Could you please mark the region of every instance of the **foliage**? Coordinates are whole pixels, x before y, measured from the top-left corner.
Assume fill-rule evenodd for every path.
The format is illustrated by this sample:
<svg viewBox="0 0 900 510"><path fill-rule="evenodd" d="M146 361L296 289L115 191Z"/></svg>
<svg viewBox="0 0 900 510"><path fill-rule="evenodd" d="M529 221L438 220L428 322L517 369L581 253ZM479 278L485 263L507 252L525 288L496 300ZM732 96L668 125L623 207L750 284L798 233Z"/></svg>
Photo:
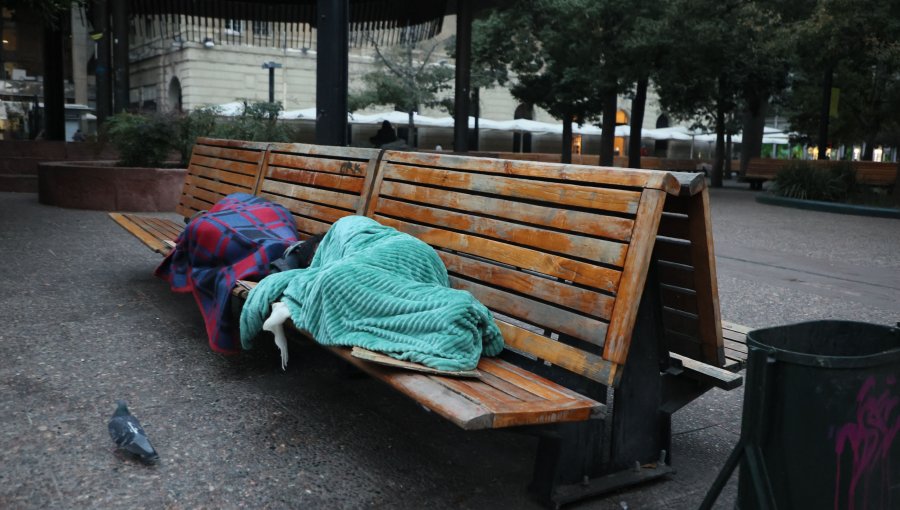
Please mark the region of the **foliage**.
<svg viewBox="0 0 900 510"><path fill-rule="evenodd" d="M437 107L452 112L453 97L442 93L451 89L455 71L443 61L435 63L432 60L439 43L415 43L408 39L405 43L385 49L373 43L376 53L376 69L362 76L363 85L361 89L350 92L348 99L348 110L352 112L374 105L391 106L398 111L403 111L409 113L409 128L413 128L413 113L424 107L433 108Z"/></svg>
<svg viewBox="0 0 900 510"><path fill-rule="evenodd" d="M217 137L250 141L289 142L297 137L289 126L278 121L278 115L283 109L280 102L271 103L265 102L251 103L244 101L242 112L238 115L227 119L219 123L213 134Z"/></svg>
<svg viewBox="0 0 900 510"><path fill-rule="evenodd" d="M102 138L112 144L119 152L121 166L144 167L161 166L173 152L180 154L180 166L187 166L196 139L200 137L212 137L252 141L289 142L296 138L294 131L287 125L277 120L282 106L278 103L245 103L241 114L231 117L222 117L217 107L202 107L185 114L173 113L158 113L144 114L122 113L111 116L103 126Z"/></svg>
<svg viewBox="0 0 900 510"><path fill-rule="evenodd" d="M854 170L849 162L841 162L824 167L804 161L792 161L776 174L772 193L789 198L837 202L845 201L855 193L857 189Z"/></svg>
<svg viewBox="0 0 900 510"><path fill-rule="evenodd" d="M120 113L109 118L104 125L103 137L108 139L119 152L121 166L138 167L160 167L172 148L172 139L171 118L163 114L144 114Z"/></svg>
<svg viewBox="0 0 900 510"><path fill-rule="evenodd" d="M193 146L197 138L216 134L217 126L217 119L220 113L218 107L202 107L174 118L175 133L172 142L173 148L180 154L180 164L183 168L188 165Z"/></svg>

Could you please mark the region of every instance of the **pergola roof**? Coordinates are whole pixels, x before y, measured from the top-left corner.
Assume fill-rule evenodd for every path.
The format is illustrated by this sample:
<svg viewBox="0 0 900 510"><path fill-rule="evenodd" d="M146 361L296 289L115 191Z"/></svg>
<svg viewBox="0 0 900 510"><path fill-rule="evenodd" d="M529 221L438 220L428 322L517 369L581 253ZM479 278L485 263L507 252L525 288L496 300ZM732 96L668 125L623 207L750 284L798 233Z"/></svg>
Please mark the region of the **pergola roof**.
<svg viewBox="0 0 900 510"><path fill-rule="evenodd" d="M210 27L216 30L222 29L225 20L282 23L295 35L306 33L317 26L317 0L288 1L284 0L130 0L129 7L131 16L150 16L161 17L167 22L160 25L160 30L173 30L183 22L186 27ZM444 0L349 0L350 34L351 44L361 46L373 41L382 44L391 44L407 38L417 41L432 38L440 32L445 14L455 12L455 3ZM147 29L137 24L139 30Z"/></svg>

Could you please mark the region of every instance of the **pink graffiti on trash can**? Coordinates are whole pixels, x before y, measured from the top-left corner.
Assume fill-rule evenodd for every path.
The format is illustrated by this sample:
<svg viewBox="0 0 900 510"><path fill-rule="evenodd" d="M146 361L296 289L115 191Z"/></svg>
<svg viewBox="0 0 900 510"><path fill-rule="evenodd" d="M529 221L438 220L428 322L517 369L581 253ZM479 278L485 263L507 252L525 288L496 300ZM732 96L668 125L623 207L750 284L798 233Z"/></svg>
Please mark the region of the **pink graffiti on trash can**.
<svg viewBox="0 0 900 510"><path fill-rule="evenodd" d="M835 509L845 508L855 510L860 482L863 482L862 508L890 508L890 453L894 439L900 430L900 418L895 411L900 403L900 398L891 393L892 388L885 388L881 393L877 394L875 377L869 377L863 384L857 396L856 422L843 424L836 435L835 451L837 455L837 466L835 496ZM845 447L849 443L852 454L852 469L848 491L842 499L841 494L841 462ZM893 387L897 381L894 376L888 376L885 381L887 386ZM879 492L872 495L877 499L869 504L869 496L873 488Z"/></svg>

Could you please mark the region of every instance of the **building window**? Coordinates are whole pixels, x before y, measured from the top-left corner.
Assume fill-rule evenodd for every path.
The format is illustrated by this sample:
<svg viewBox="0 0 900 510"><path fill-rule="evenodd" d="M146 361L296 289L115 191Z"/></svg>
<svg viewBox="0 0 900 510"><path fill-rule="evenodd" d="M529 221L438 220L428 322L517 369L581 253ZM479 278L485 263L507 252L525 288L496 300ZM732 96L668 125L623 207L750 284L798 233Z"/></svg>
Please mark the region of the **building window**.
<svg viewBox="0 0 900 510"><path fill-rule="evenodd" d="M225 19L225 34L234 34L236 35L241 33L242 23L240 20L234 19Z"/></svg>
<svg viewBox="0 0 900 510"><path fill-rule="evenodd" d="M261 21L252 21L252 28L253 34L258 35L262 35L266 36L269 35L269 22Z"/></svg>

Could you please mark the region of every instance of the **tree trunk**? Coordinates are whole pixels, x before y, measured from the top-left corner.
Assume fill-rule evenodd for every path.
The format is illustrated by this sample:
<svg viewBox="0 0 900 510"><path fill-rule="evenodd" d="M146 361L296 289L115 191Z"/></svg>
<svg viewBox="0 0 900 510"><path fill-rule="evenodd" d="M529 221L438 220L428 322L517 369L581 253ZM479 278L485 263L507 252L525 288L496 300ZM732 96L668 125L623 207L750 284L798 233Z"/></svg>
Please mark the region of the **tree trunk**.
<svg viewBox="0 0 900 510"><path fill-rule="evenodd" d="M412 148L416 148L417 144L416 143L414 117L414 111L409 111L408 114L407 139L408 138L407 142L408 146Z"/></svg>
<svg viewBox="0 0 900 510"><path fill-rule="evenodd" d="M646 75L637 80L635 97L632 102L632 113L630 125L631 126L630 133L628 155L628 166L631 168L641 168L641 130L643 122L645 110L647 92L649 79Z"/></svg>
<svg viewBox="0 0 900 510"><path fill-rule="evenodd" d="M739 172L741 176L745 175L750 158L761 156L762 140L764 133L765 121L768 103L768 97L764 98L754 94L745 94L745 99L747 102L747 111L743 114L742 131L741 154L740 167Z"/></svg>
<svg viewBox="0 0 900 510"><path fill-rule="evenodd" d="M572 162L572 121L570 116L566 115L563 120L562 146L561 157L561 162L568 164Z"/></svg>
<svg viewBox="0 0 900 510"><path fill-rule="evenodd" d="M711 186L717 188L722 187L723 183L725 143L725 113L721 98L716 105L716 137L715 160L711 177Z"/></svg>
<svg viewBox="0 0 900 510"><path fill-rule="evenodd" d="M602 128L599 166L613 166L614 162L615 134L615 125L617 109L617 93L614 88L603 92Z"/></svg>
<svg viewBox="0 0 900 510"><path fill-rule="evenodd" d="M875 137L867 137L865 142L863 151L861 157L861 161L873 161L875 143L872 141Z"/></svg>
<svg viewBox="0 0 900 510"><path fill-rule="evenodd" d="M821 160L828 159L826 155L829 129L829 120L831 100L831 92L833 80L833 69L830 63L825 69L822 87L823 97L820 113L820 121L818 139L818 155L817 159Z"/></svg>

